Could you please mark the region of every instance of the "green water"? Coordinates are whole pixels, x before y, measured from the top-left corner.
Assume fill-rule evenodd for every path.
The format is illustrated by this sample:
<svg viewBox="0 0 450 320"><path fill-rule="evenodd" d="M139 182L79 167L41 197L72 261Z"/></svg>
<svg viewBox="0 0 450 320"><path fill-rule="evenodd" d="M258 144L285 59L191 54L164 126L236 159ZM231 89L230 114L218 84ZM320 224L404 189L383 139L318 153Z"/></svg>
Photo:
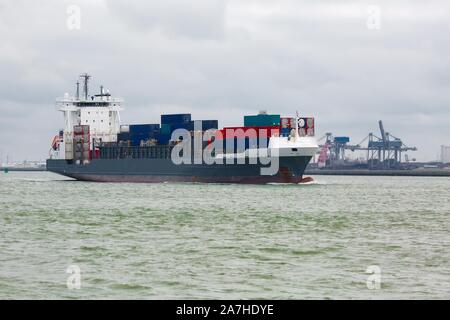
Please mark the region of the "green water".
<svg viewBox="0 0 450 320"><path fill-rule="evenodd" d="M119 184L75 182L47 172L11 172L0 176L0 299L54 299L146 298L159 299L199 298L230 299L238 298L337 299L389 299L450 298L450 179L417 177L345 177L317 176L315 185L281 185ZM366 268L375 264L381 268L381 289L368 290ZM68 289L66 268L75 264L81 269L81 289Z"/></svg>

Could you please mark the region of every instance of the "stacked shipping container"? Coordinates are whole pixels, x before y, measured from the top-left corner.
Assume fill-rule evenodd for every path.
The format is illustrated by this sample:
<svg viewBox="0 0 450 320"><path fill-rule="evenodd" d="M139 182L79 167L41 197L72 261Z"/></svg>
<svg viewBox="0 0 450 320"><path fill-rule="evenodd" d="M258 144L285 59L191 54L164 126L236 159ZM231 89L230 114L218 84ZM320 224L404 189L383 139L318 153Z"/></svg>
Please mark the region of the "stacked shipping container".
<svg viewBox="0 0 450 320"><path fill-rule="evenodd" d="M287 137L291 134L292 129L295 128L295 118L291 117L282 117L280 120L280 136Z"/></svg>
<svg viewBox="0 0 450 320"><path fill-rule="evenodd" d="M75 125L73 131L74 135L73 140L73 159L82 163L86 163L91 159L90 150L90 129L89 125Z"/></svg>
<svg viewBox="0 0 450 320"><path fill-rule="evenodd" d="M157 138L159 144L168 144L170 140L173 131L177 129L182 129L189 130L191 119L191 114L166 114L161 116L161 131Z"/></svg>
<svg viewBox="0 0 450 320"><path fill-rule="evenodd" d="M199 128L203 131L211 129L218 129L218 120L191 120L191 114L166 114L161 116L161 125L157 124L145 124L121 126L121 132L118 136L118 141L126 141L128 146L138 146L149 140L153 139L157 140L158 144L165 145L169 143L174 130L179 129L184 129L192 132ZM220 135L216 138L223 140L224 146L232 140L237 144L244 144L246 149L260 143L259 139L262 138L267 141L261 142L263 146L268 141L271 136L282 136L287 137L291 135L295 126L295 118L291 117L282 117L277 114L271 114L261 113L257 115L250 115L244 116L244 127L229 127L219 130ZM299 118L298 127L300 136L314 136L314 118Z"/></svg>
<svg viewBox="0 0 450 320"><path fill-rule="evenodd" d="M305 117L303 118L299 118L299 124L298 122L299 131L299 135L302 136L313 136L315 135L314 124L314 118L310 117Z"/></svg>
<svg viewBox="0 0 450 320"><path fill-rule="evenodd" d="M121 131L118 137L118 141L123 141L128 143L133 146L138 146L147 141L154 139L156 139L160 132L160 124L135 124L133 125L125 125L121 126Z"/></svg>
<svg viewBox="0 0 450 320"><path fill-rule="evenodd" d="M258 146L262 147L267 146L269 141L270 137L275 136L279 136L280 132L280 126L246 126L242 127L227 127L219 130L219 135L215 138L223 141L223 151L229 151L231 150L226 150L227 146L234 146L232 152L243 151L242 148L247 149L257 148Z"/></svg>
<svg viewBox="0 0 450 320"><path fill-rule="evenodd" d="M218 120L191 120L190 123L189 129L190 131L194 131L196 127L199 127L201 131L204 131L212 129L218 129Z"/></svg>
<svg viewBox="0 0 450 320"><path fill-rule="evenodd" d="M266 126L280 126L280 115L278 114L269 114L261 113L257 115L250 115L244 116L244 127Z"/></svg>
<svg viewBox="0 0 450 320"><path fill-rule="evenodd" d="M315 132L314 131L314 118L310 117L303 117L298 119L299 136L314 136ZM292 133L292 129L295 129L295 118L291 117L282 117L280 122L281 124L280 126L281 130L280 135L283 136L288 136Z"/></svg>

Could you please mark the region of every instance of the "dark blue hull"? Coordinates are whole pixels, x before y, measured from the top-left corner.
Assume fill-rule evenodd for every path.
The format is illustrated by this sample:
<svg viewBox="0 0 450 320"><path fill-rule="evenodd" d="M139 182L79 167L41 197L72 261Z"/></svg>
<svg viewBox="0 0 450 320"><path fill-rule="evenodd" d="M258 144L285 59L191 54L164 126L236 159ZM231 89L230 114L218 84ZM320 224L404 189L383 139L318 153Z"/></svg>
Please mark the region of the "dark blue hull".
<svg viewBox="0 0 450 320"><path fill-rule="evenodd" d="M261 168L266 166L259 164L218 164L208 165L204 164L176 165L169 159L94 159L89 164L78 165L69 160L47 160L47 170L79 180L87 181L110 182L194 182L217 183L245 183L252 184L275 183L301 183L304 171L311 158L310 156L301 156L297 157L280 157L279 170L275 175L261 175Z"/></svg>

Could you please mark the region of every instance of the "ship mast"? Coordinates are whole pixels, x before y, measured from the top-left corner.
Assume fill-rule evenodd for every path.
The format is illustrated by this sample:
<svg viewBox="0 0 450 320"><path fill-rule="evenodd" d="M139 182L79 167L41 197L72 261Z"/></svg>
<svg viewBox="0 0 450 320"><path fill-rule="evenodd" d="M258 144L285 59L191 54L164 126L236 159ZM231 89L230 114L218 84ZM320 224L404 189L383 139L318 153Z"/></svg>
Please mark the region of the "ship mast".
<svg viewBox="0 0 450 320"><path fill-rule="evenodd" d="M80 74L80 78L84 79L83 80L84 86L84 94L85 100L88 100L88 82L91 77L89 74L85 73L81 75Z"/></svg>

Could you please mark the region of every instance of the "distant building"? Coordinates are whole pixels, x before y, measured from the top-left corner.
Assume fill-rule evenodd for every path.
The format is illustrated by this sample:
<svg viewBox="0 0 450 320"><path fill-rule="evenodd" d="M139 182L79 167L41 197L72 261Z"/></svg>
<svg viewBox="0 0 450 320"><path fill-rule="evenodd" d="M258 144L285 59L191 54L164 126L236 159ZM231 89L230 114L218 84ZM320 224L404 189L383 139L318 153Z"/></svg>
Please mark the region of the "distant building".
<svg viewBox="0 0 450 320"><path fill-rule="evenodd" d="M450 146L441 145L441 159L440 159L442 163L450 163Z"/></svg>

